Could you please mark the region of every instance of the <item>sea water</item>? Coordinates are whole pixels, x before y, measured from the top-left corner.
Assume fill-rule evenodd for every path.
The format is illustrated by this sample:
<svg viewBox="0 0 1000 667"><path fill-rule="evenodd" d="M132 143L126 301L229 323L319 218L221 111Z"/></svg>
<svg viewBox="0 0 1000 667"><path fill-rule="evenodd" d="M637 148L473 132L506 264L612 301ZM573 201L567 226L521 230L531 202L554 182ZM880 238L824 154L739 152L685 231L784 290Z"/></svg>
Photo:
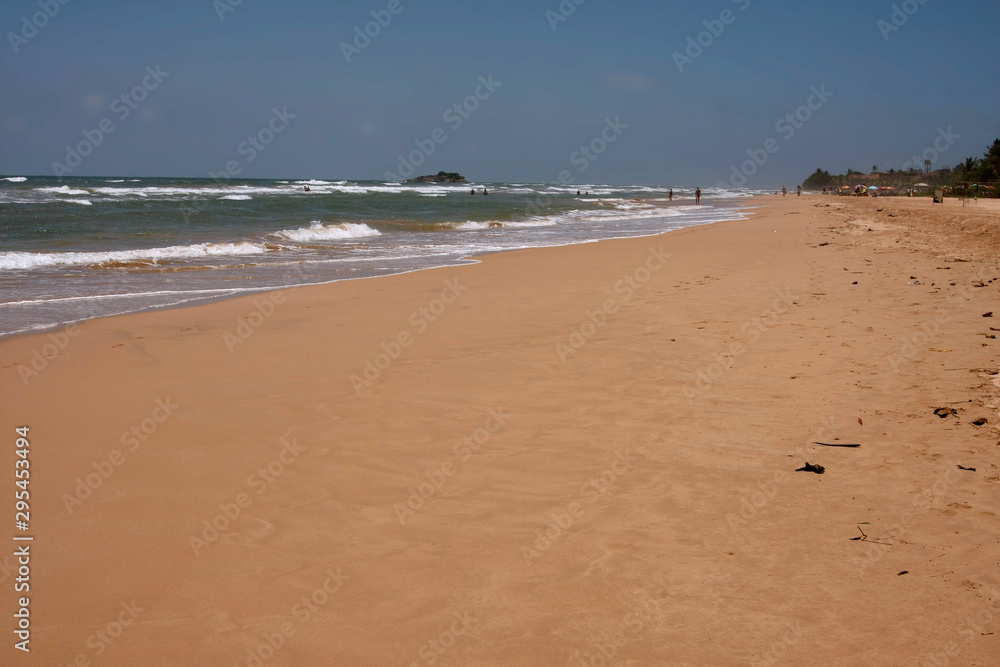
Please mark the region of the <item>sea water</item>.
<svg viewBox="0 0 1000 667"><path fill-rule="evenodd" d="M668 188L593 184L578 186L508 183L443 184L321 180L232 180L107 177L68 178L0 176L0 335L38 331L94 317L190 304L276 288L379 276L472 261L479 254L522 248L573 244L609 238L650 235L678 228L745 216L740 206L753 191L705 189L701 206L694 206L693 189L674 188L675 202L664 207Z"/></svg>

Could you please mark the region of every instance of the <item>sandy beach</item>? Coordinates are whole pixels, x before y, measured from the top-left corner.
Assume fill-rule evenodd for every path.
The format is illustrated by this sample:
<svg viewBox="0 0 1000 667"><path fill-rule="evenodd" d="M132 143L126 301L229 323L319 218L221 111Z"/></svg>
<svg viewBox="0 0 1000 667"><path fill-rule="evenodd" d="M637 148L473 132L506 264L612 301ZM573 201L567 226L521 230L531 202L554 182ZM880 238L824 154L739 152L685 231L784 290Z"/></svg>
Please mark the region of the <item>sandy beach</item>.
<svg viewBox="0 0 1000 667"><path fill-rule="evenodd" d="M1000 358L1000 209L995 202L932 204L927 198L758 197L751 220L688 228L665 235L488 255L475 264L277 292L194 307L87 321L65 332L0 339L0 398L8 449L0 486L13 514L16 427L30 427L32 663L55 665L827 665L995 664L1000 645ZM13 588L17 557L8 554L2 578ZM9 633L1 662L19 657ZM825 467L822 475L797 470L807 463ZM17 597L8 594L4 611L11 620Z"/></svg>

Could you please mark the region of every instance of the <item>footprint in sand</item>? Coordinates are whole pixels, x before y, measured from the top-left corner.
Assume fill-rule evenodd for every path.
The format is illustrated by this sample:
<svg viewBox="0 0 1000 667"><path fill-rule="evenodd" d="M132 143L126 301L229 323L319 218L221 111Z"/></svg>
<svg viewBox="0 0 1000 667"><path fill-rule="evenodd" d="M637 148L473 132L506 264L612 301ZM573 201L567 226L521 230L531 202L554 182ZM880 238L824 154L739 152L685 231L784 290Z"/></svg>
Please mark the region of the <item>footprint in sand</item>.
<svg viewBox="0 0 1000 667"><path fill-rule="evenodd" d="M243 629L231 619L230 613L219 609L210 609L205 611L200 614L199 623L209 628L217 634L226 634Z"/></svg>
<svg viewBox="0 0 1000 667"><path fill-rule="evenodd" d="M221 538L228 543L248 545L257 542L273 534L276 530L275 525L261 518L250 516L245 516L239 520L241 530L228 532Z"/></svg>

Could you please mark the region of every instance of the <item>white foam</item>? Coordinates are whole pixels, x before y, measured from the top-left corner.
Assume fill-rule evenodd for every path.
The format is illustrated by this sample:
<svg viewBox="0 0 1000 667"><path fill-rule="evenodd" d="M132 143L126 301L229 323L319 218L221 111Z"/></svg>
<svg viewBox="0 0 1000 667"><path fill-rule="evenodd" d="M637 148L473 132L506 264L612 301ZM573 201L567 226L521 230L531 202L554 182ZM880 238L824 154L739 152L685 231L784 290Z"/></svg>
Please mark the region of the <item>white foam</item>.
<svg viewBox="0 0 1000 667"><path fill-rule="evenodd" d="M97 187L92 190L93 193L119 197L136 195L142 197L146 197L147 196L143 189L138 188L120 187Z"/></svg>
<svg viewBox="0 0 1000 667"><path fill-rule="evenodd" d="M0 252L0 270L23 270L65 265L76 265L99 264L111 262L124 262L143 261L156 262L173 259L195 259L213 256L230 256L260 254L269 251L264 245L247 242L238 243L206 243L191 245L117 251L95 252L68 252L46 253L16 252Z"/></svg>
<svg viewBox="0 0 1000 667"><path fill-rule="evenodd" d="M613 204L616 209L625 211L630 210L634 210L655 208L657 207L651 204L638 203L634 201L624 201ZM610 201L609 199L604 201Z"/></svg>
<svg viewBox="0 0 1000 667"><path fill-rule="evenodd" d="M2 180L5 180L11 182L23 182L27 180L27 177L18 176L16 177L7 177Z"/></svg>
<svg viewBox="0 0 1000 667"><path fill-rule="evenodd" d="M93 204L90 200L82 199L60 199L58 201L83 205L90 206Z"/></svg>
<svg viewBox="0 0 1000 667"><path fill-rule="evenodd" d="M398 194L415 194L428 195L439 194L444 195L457 192L467 192L467 185L462 184L449 186L442 184L419 184L415 185L399 184L366 185L348 184L344 182L340 182L321 189L326 192L337 192L347 194L366 194L375 193Z"/></svg>
<svg viewBox="0 0 1000 667"><path fill-rule="evenodd" d="M301 228L293 230L285 230L273 233L273 235L287 240L298 242L306 242L371 237L380 235L379 231L362 223L344 223L336 225L326 226L320 221L313 221L308 228Z"/></svg>
<svg viewBox="0 0 1000 667"><path fill-rule="evenodd" d="M124 179L113 179L111 180L107 180L104 182L113 183L119 183L124 182Z"/></svg>
<svg viewBox="0 0 1000 667"><path fill-rule="evenodd" d="M298 181L293 184L288 183L269 185L221 185L217 184L201 186L184 185L174 186L122 186L123 179L105 180L109 185L82 190L63 185L58 187L34 188L38 193L70 195L92 194L124 199L148 198L158 200L180 200L203 197L233 199L227 195L286 196L303 194L303 186L309 185L312 193L358 195L383 194L407 194L431 197L439 197L457 193L468 193L469 184L359 184L342 181L333 182L320 180ZM495 191L516 194L532 194L533 190L511 190L499 187ZM39 202L54 201L50 199Z"/></svg>
<svg viewBox="0 0 1000 667"><path fill-rule="evenodd" d="M577 224L617 222L646 219L677 217L689 211L706 210L695 207L680 207L666 208L645 204L638 204L628 199L628 204L622 207L588 210L578 209L546 216L538 216L516 221L471 221L447 226L457 230L468 231L489 229L493 227L514 228L530 228Z"/></svg>
<svg viewBox="0 0 1000 667"><path fill-rule="evenodd" d="M237 194L235 195L226 195L219 198L219 199L224 200L252 200L251 195Z"/></svg>
<svg viewBox="0 0 1000 667"><path fill-rule="evenodd" d="M475 231L496 228L528 228L554 226L559 224L555 218L546 218L542 217L528 220L516 221L468 221L464 223L455 224L452 228L465 231Z"/></svg>
<svg viewBox="0 0 1000 667"><path fill-rule="evenodd" d="M43 192L73 195L89 194L91 193L85 190L73 189L68 186L64 185L63 186L53 187L34 188L36 191Z"/></svg>
<svg viewBox="0 0 1000 667"><path fill-rule="evenodd" d="M614 222L654 218L665 218L681 215L680 211L676 208L669 209L667 208L652 207L632 210L610 210L606 209L590 210L575 210L555 215L540 218L554 220L561 224Z"/></svg>
<svg viewBox="0 0 1000 667"><path fill-rule="evenodd" d="M770 194L769 192L761 190L753 190L745 188L717 188L709 187L703 189L703 196L707 198L726 199L747 198L762 194Z"/></svg>
<svg viewBox="0 0 1000 667"><path fill-rule="evenodd" d="M482 222L469 221L453 225L454 229L467 231L488 229L491 226L486 222Z"/></svg>
<svg viewBox="0 0 1000 667"><path fill-rule="evenodd" d="M228 187L161 187L151 186L149 187L103 187L93 188L94 193L121 197L126 196L153 197L173 197L223 195L237 194L241 195L258 194L266 195L270 194L279 195L284 195L290 192L289 188L240 186L236 188Z"/></svg>

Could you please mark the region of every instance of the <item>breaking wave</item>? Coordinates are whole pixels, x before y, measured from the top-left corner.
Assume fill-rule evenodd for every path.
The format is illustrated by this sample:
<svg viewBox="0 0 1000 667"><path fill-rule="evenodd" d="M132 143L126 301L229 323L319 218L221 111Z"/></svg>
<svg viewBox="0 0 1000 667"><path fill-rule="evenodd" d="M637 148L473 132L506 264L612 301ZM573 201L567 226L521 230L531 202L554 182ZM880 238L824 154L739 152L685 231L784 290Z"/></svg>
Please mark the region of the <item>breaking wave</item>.
<svg viewBox="0 0 1000 667"><path fill-rule="evenodd" d="M304 242L371 237L381 235L379 231L362 223L345 223L327 226L319 221L313 221L309 227L276 232L272 235L294 242Z"/></svg>
<svg viewBox="0 0 1000 667"><path fill-rule="evenodd" d="M27 270L46 267L59 266L102 264L114 262L139 262L156 263L162 261L176 259L195 259L216 256L250 255L265 253L270 249L262 244L243 242L239 243L204 243L192 245L102 252L66 252L44 253L18 252L0 252L0 270Z"/></svg>
<svg viewBox="0 0 1000 667"><path fill-rule="evenodd" d="M48 187L36 188L37 191L42 192L54 193L61 194L72 195L91 194L86 190L74 189L64 185L63 186L53 187Z"/></svg>

